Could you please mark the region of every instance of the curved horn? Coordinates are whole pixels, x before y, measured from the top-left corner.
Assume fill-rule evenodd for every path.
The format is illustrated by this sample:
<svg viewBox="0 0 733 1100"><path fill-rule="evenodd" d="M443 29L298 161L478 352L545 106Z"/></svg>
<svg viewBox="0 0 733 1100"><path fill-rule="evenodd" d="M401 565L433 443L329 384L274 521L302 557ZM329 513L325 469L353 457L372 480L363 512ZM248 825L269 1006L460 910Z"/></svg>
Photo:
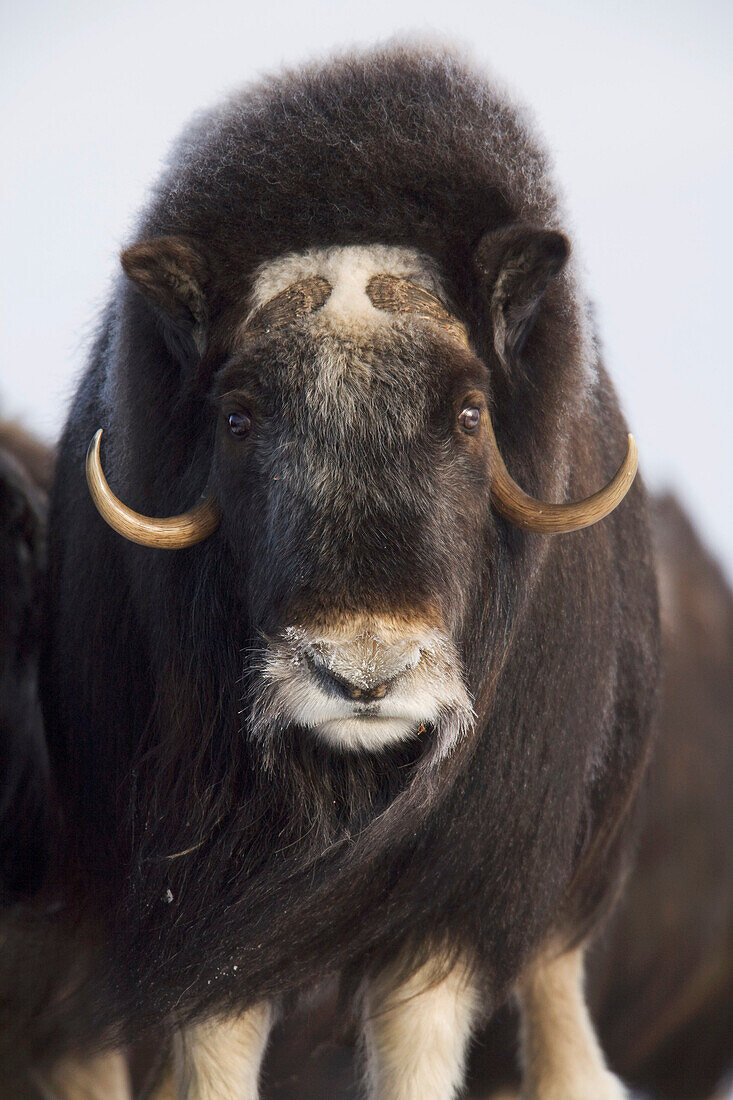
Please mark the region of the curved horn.
<svg viewBox="0 0 733 1100"><path fill-rule="evenodd" d="M208 537L219 525L221 513L214 498L207 498L188 512L167 518L150 518L136 512L122 503L110 489L101 466L100 449L102 429L98 429L89 446L86 461L86 478L93 501L102 518L118 533L129 540L143 546L172 549L189 547Z"/></svg>
<svg viewBox="0 0 733 1100"><path fill-rule="evenodd" d="M491 495L494 506L506 518L523 529L542 533L563 533L576 531L594 524L608 515L622 502L632 484L638 468L638 447L633 436L628 433L628 444L626 456L614 477L604 488L581 501L563 504L546 503L531 497L522 490L510 476L499 451L489 417L489 434L491 451L492 475Z"/></svg>

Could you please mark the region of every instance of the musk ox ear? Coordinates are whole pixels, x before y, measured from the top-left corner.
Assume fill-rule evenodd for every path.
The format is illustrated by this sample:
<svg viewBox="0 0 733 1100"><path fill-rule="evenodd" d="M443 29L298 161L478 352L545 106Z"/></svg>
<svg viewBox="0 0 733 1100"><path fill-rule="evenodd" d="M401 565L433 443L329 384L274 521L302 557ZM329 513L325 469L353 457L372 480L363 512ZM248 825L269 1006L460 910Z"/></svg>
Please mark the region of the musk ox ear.
<svg viewBox="0 0 733 1100"><path fill-rule="evenodd" d="M514 225L485 233L475 252L475 263L483 296L490 313L495 351L505 366L518 356L536 318L542 298L550 282L563 267L569 255L570 246L566 237L560 232L527 226Z"/></svg>
<svg viewBox="0 0 733 1100"><path fill-rule="evenodd" d="M121 261L125 273L154 308L161 322L162 331L171 352L178 359L185 362L199 357L203 351L208 315L206 295L208 272L206 262L192 244L180 237L166 236L140 241L122 252Z"/></svg>

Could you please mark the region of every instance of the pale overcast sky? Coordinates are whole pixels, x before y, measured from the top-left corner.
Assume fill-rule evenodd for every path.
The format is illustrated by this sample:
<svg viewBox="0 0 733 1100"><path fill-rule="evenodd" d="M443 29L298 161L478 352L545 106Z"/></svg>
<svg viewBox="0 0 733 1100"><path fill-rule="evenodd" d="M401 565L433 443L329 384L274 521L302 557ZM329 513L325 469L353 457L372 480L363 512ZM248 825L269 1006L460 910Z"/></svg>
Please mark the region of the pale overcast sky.
<svg viewBox="0 0 733 1100"><path fill-rule="evenodd" d="M727 333L731 314L728 261L733 255L733 144L731 137L733 5L723 0L639 0L635 2L446 0L273 0L269 3L177 0L26 0L21 4L3 0L0 26L1 178L0 295L0 401L6 414L18 415L49 438L61 425L91 325L116 266L119 247L172 138L191 113L256 75L351 44L367 44L399 32L432 32L466 47L532 108L552 153L600 322L607 360L641 449L642 467L651 484L679 490L709 542L733 574L733 510L731 504L733 382Z"/></svg>

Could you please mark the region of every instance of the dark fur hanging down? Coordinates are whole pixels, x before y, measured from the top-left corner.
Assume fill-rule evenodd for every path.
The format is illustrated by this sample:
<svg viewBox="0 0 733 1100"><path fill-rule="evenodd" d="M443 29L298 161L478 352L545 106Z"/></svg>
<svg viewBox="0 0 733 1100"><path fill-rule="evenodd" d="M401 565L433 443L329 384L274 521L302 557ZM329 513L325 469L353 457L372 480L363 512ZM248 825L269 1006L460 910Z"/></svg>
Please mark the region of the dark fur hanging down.
<svg viewBox="0 0 733 1100"><path fill-rule="evenodd" d="M484 444L454 432L453 408L468 388L488 404L506 465L527 492L555 501L584 497L606 481L623 456L626 429L590 328L585 297L565 261L568 249L545 155L516 108L451 55L396 48L353 56L261 83L198 118L179 141L139 223L63 434L51 509L49 635L43 685L50 744L71 837L66 872L77 908L103 930L114 990L105 1019L134 1033L161 1020L298 992L332 973L350 988L398 957L407 971L430 952L467 955L492 1007L501 1004L523 965L550 935L577 942L602 920L622 884L656 702L659 627L644 492L639 482L612 516L584 532L548 537L520 532L491 509ZM265 695L259 670L264 647L290 624L374 610L440 620L459 654L477 718L468 730L448 711L417 739L373 754L339 752L267 713L253 736L252 709ZM374 243L415 247L434 262L448 308L465 326L478 358L429 322L396 318L367 351L372 390L352 386L349 431L312 398L319 350L303 317L285 331L261 331L244 350L238 342L256 266L296 249ZM85 448L103 426L105 470L115 494L146 515L166 516L188 509L203 491L216 493L223 516L217 533L189 550L161 551L131 545L105 525L91 503L84 477ZM245 385L260 425L240 452L226 435L227 399Z"/></svg>

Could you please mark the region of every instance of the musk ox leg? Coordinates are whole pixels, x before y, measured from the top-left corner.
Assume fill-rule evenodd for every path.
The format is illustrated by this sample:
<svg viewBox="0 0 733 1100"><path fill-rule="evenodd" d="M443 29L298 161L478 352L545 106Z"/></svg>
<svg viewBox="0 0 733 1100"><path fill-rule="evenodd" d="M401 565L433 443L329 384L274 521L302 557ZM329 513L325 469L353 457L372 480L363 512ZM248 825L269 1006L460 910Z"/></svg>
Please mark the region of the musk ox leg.
<svg viewBox="0 0 733 1100"><path fill-rule="evenodd" d="M273 1013L270 1004L261 1004L236 1017L216 1018L181 1030L174 1040L174 1077L176 1084L172 1094L179 1100L257 1100L259 1072L271 1028Z"/></svg>
<svg viewBox="0 0 733 1100"><path fill-rule="evenodd" d="M369 1093L373 1100L448 1100L459 1095L464 1081L467 1049L478 1006L477 988L463 965L457 964L449 974L438 981L434 981L434 967L428 964L407 980L398 982L388 973L383 973L370 983L366 994L365 1039Z"/></svg>
<svg viewBox="0 0 733 1100"><path fill-rule="evenodd" d="M517 990L521 1019L521 1053L524 1100L622 1100L628 1095L620 1082L607 1068L586 1004L583 986L584 970L583 947L560 955L546 955L531 966L521 979Z"/></svg>
<svg viewBox="0 0 733 1100"><path fill-rule="evenodd" d="M48 1074L38 1075L35 1082L44 1100L130 1100L132 1094L126 1056L120 1051L106 1051L83 1061L69 1058L59 1062Z"/></svg>

